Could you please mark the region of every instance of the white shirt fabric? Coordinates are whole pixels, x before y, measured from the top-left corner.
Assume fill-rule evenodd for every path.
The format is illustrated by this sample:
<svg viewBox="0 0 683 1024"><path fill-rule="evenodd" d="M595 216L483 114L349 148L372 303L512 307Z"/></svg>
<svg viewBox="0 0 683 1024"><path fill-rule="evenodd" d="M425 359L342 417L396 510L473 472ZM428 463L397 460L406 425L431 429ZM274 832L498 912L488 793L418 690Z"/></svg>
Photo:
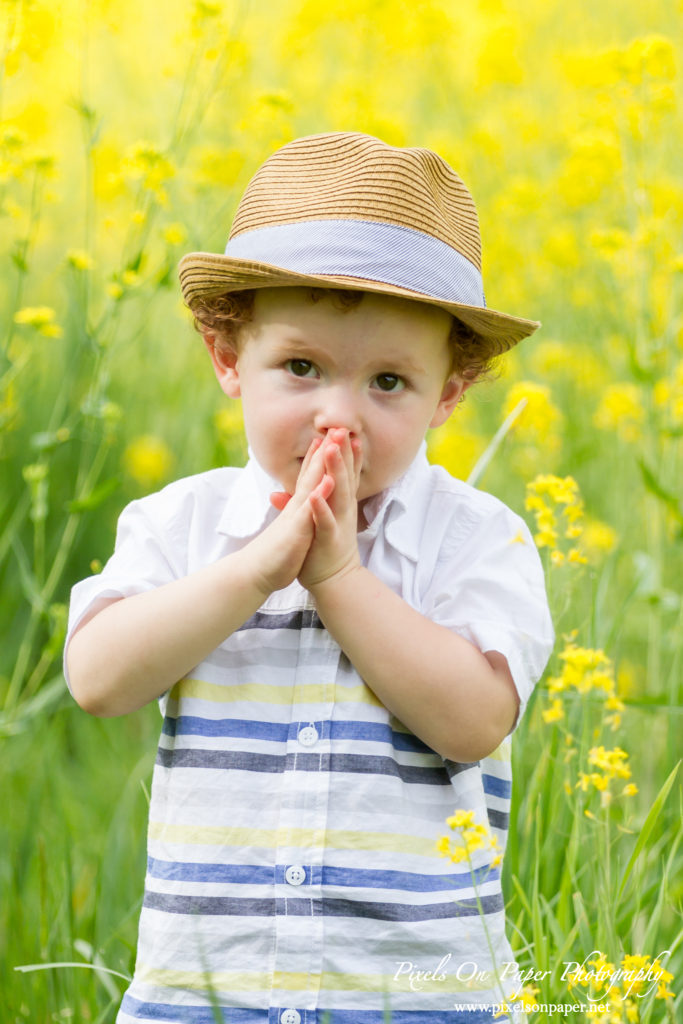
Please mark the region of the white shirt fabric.
<svg viewBox="0 0 683 1024"><path fill-rule="evenodd" d="M474 871L439 856L435 845L455 809L472 810L504 847L508 829L511 783L509 737L488 757L471 765L445 760L420 741L378 701L323 626L307 591L297 581L270 596L258 612L159 700L164 719L153 779L148 841L149 856L135 976L119 1011L118 1024L146 1021L209 1023L215 1006L237 1024L383 1024L388 1009L400 1024L475 1024L492 1019L489 1005L502 999L493 968L514 963L506 937L499 867L491 867L491 851L473 853ZM424 445L409 469L394 485L365 504L368 527L357 535L362 562L411 606L479 647L506 655L520 699L518 721L552 650L554 639L540 560L526 523L497 499L428 464ZM102 599L135 595L191 573L242 547L277 515L268 496L280 488L252 458L244 469L221 468L184 479L127 506L119 520L115 552L101 573L74 586L67 638ZM433 974L417 983L411 970ZM478 1005L474 1012L457 1008L463 1003Z"/></svg>

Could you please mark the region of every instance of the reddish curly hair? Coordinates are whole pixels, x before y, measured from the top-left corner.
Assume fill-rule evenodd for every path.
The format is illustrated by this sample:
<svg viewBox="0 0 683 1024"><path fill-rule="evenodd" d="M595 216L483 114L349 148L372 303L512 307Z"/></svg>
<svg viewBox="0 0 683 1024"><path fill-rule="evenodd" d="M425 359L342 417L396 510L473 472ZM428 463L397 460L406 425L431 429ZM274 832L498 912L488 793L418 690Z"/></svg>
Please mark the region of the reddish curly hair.
<svg viewBox="0 0 683 1024"><path fill-rule="evenodd" d="M215 337L214 345L235 350L238 346L241 327L253 318L254 303L256 291L252 289L202 297L192 305L195 329L200 333L212 333ZM449 375L456 375L465 382L470 383L492 377L500 350L453 316L449 339L452 355L452 360ZM361 290L326 288L310 288L309 293L310 301L316 302L325 297L329 298L338 309L346 311L359 305L366 293Z"/></svg>

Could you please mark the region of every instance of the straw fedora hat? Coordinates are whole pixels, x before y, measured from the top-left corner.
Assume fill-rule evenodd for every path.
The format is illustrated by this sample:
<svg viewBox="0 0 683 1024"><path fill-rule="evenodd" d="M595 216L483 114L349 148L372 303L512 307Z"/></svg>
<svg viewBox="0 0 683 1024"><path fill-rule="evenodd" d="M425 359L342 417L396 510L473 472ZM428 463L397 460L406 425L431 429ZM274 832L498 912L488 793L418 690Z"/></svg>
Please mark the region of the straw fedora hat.
<svg viewBox="0 0 683 1024"><path fill-rule="evenodd" d="M393 147L374 137L360 133L334 132L294 139L271 155L252 178L239 204L224 254L196 252L183 256L178 268L184 299L190 309L201 298L221 293L280 286L331 287L377 292L411 299L445 308L501 353L534 332L541 324L486 308L482 282L480 232L474 200L462 180L442 158L428 149Z"/></svg>

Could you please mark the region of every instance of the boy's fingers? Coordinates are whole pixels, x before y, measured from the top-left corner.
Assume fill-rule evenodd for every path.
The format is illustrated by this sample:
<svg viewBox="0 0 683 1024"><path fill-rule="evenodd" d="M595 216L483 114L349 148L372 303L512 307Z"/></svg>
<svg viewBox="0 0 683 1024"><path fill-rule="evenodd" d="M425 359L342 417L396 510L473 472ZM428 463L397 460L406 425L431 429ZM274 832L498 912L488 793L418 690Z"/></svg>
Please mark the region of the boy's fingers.
<svg viewBox="0 0 683 1024"><path fill-rule="evenodd" d="M353 465L354 477L356 484L356 492L359 485L362 466L362 446L361 441L357 438L351 438L351 447L353 458Z"/></svg>
<svg viewBox="0 0 683 1024"><path fill-rule="evenodd" d="M346 468L349 475L349 482L353 485L352 490L354 498L358 489L362 456L362 447L360 439L352 435L347 431L340 431L341 437L339 442Z"/></svg>
<svg viewBox="0 0 683 1024"><path fill-rule="evenodd" d="M300 473L306 470L315 452L319 448L322 443L323 438L315 437L311 442L303 460Z"/></svg>
<svg viewBox="0 0 683 1024"><path fill-rule="evenodd" d="M311 496L322 499L325 503L335 489L336 484L335 483L334 477L327 473L326 472L321 481L311 493Z"/></svg>
<svg viewBox="0 0 683 1024"><path fill-rule="evenodd" d="M327 500L335 489L335 479L326 473L318 488L316 489L318 496L327 501Z"/></svg>
<svg viewBox="0 0 683 1024"><path fill-rule="evenodd" d="M334 440L326 447L325 469L334 476L336 483L335 497L332 510L336 513L355 502L357 490L356 477L350 440L347 433L341 444Z"/></svg>
<svg viewBox="0 0 683 1024"><path fill-rule="evenodd" d="M319 483L324 471L324 464L322 439L316 438L311 444L300 468L295 488L295 494L301 501L305 501L313 488Z"/></svg>
<svg viewBox="0 0 683 1024"><path fill-rule="evenodd" d="M326 474L321 484L312 491L309 500L317 535L325 531L334 529L335 519L327 500L335 487L334 480L330 475Z"/></svg>

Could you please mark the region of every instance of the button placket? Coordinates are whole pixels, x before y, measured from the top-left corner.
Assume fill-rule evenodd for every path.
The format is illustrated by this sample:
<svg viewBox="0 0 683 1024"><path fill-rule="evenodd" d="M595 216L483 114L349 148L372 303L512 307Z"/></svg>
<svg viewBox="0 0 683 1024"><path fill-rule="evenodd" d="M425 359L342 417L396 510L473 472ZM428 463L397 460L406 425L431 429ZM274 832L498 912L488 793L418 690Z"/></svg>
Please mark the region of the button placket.
<svg viewBox="0 0 683 1024"><path fill-rule="evenodd" d="M283 991L273 991L272 1013L278 1004L282 1008L273 1020L287 1024L317 1019L316 1006L320 987L323 944L320 883L322 868L322 852L318 838L326 829L329 785L329 741L325 739L327 721L331 720L340 648L318 624L312 598L304 596L296 665L292 677L290 732L286 750L287 766L284 774L276 856L285 885L281 889L275 923L276 941L275 972L306 974L306 983L299 993L300 1010L283 1005L288 995Z"/></svg>

